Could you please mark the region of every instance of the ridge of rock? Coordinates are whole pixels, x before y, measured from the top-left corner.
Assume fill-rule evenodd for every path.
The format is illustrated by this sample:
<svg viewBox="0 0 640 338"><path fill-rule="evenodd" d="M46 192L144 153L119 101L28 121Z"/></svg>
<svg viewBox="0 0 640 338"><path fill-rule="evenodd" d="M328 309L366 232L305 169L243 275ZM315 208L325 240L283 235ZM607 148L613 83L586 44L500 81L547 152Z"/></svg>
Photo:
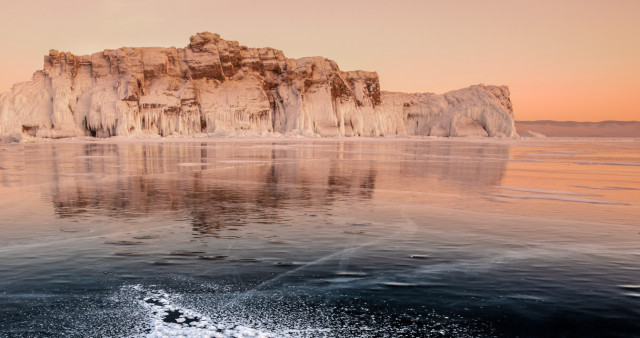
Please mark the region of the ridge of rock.
<svg viewBox="0 0 640 338"><path fill-rule="evenodd" d="M235 41L226 41L217 34L205 32L191 36L189 45L184 48L126 47L80 56L52 49L45 58L43 70L35 73L31 81L17 84L10 91L0 95L0 135L21 133L33 136L54 138L87 135L99 137L124 136L141 133L165 136L205 134L243 130L328 136L432 135L439 136L515 136L513 111L507 87L477 85L439 95L427 93L417 94L381 92L377 73L364 71L341 71L336 62L322 57L286 58L281 50L270 48L248 48Z"/></svg>

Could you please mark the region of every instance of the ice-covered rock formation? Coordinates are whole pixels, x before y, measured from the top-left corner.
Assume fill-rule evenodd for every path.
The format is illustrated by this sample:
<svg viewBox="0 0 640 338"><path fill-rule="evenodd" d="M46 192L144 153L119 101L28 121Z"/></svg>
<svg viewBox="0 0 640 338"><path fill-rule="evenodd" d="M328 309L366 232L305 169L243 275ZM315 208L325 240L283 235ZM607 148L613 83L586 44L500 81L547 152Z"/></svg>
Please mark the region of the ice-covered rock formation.
<svg viewBox="0 0 640 338"><path fill-rule="evenodd" d="M0 95L0 135L23 133L40 137L63 137L85 135L103 137L144 133L162 135L188 135L243 130L266 132L317 134L324 136L377 136L393 134L410 135L463 136L469 135L515 136L512 108L508 88L480 85L443 94L410 94L381 92L377 73L361 71L342 72L334 61L319 57L288 59L281 51L271 48L248 48L235 41L227 41L212 33L200 33L190 38L190 44L184 48L122 48L81 56L51 50L45 58L44 69L35 73L31 81L15 85L10 92Z"/></svg>
<svg viewBox="0 0 640 338"><path fill-rule="evenodd" d="M440 95L429 93L416 93L412 94L388 92L382 92L382 109L388 114L399 116L402 120L408 135L453 136L515 136L514 118L509 89L505 86L492 86L476 85L468 88L453 91Z"/></svg>

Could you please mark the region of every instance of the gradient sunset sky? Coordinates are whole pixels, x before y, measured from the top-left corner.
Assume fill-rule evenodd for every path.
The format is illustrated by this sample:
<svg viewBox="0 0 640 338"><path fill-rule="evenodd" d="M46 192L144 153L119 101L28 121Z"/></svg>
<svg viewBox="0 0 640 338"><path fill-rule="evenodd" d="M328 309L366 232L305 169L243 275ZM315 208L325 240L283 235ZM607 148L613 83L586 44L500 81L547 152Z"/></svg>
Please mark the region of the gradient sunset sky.
<svg viewBox="0 0 640 338"><path fill-rule="evenodd" d="M12 84L29 80L33 72L42 68L43 57L52 48L81 55L124 46L135 47L148 46L185 47L190 36L203 30L218 33L226 40L236 40L249 47L272 47L283 50L287 57L323 56L337 61L342 70L373 70L379 73L382 90L439 93L480 83L509 86L517 120L572 120L577 121L640 120L640 0L595 1L591 0L520 1L496 0L407 1L347 0L298 1L290 0L249 1L245 0L83 0L35 1L37 0L4 1L1 14L0 93L10 90Z"/></svg>

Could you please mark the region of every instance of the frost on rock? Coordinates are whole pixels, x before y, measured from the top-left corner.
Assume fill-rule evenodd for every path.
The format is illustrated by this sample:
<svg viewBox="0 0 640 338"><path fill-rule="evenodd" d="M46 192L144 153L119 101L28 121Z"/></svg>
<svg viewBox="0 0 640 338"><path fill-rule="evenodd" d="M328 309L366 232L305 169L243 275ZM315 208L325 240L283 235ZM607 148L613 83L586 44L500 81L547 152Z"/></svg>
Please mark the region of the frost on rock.
<svg viewBox="0 0 640 338"><path fill-rule="evenodd" d="M112 136L149 135L172 136L204 134L229 134L240 131L302 135L339 136L425 135L444 136L516 136L508 87L478 85L440 95L381 92L377 73L362 71L342 72L334 61L319 57L288 59L281 51L271 48L248 48L235 41L225 41L216 34L205 32L191 37L186 48L121 48L82 56L51 50L45 58L43 70L35 73L31 81L14 85L11 91L0 95L0 135L20 133L35 137L56 138L78 136L108 137Z"/></svg>

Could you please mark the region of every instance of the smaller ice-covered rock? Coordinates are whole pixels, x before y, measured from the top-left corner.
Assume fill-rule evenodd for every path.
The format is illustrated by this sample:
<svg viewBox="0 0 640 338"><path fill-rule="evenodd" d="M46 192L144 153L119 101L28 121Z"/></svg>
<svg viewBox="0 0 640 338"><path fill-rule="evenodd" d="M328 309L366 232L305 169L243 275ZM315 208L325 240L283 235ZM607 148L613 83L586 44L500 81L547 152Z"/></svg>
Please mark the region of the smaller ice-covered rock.
<svg viewBox="0 0 640 338"><path fill-rule="evenodd" d="M429 93L412 93L382 92L382 105L385 112L394 114L402 117L407 134L412 135L439 136L492 136L517 137L514 122L514 115L508 87L504 86L493 86L477 85L449 92L440 95Z"/></svg>

